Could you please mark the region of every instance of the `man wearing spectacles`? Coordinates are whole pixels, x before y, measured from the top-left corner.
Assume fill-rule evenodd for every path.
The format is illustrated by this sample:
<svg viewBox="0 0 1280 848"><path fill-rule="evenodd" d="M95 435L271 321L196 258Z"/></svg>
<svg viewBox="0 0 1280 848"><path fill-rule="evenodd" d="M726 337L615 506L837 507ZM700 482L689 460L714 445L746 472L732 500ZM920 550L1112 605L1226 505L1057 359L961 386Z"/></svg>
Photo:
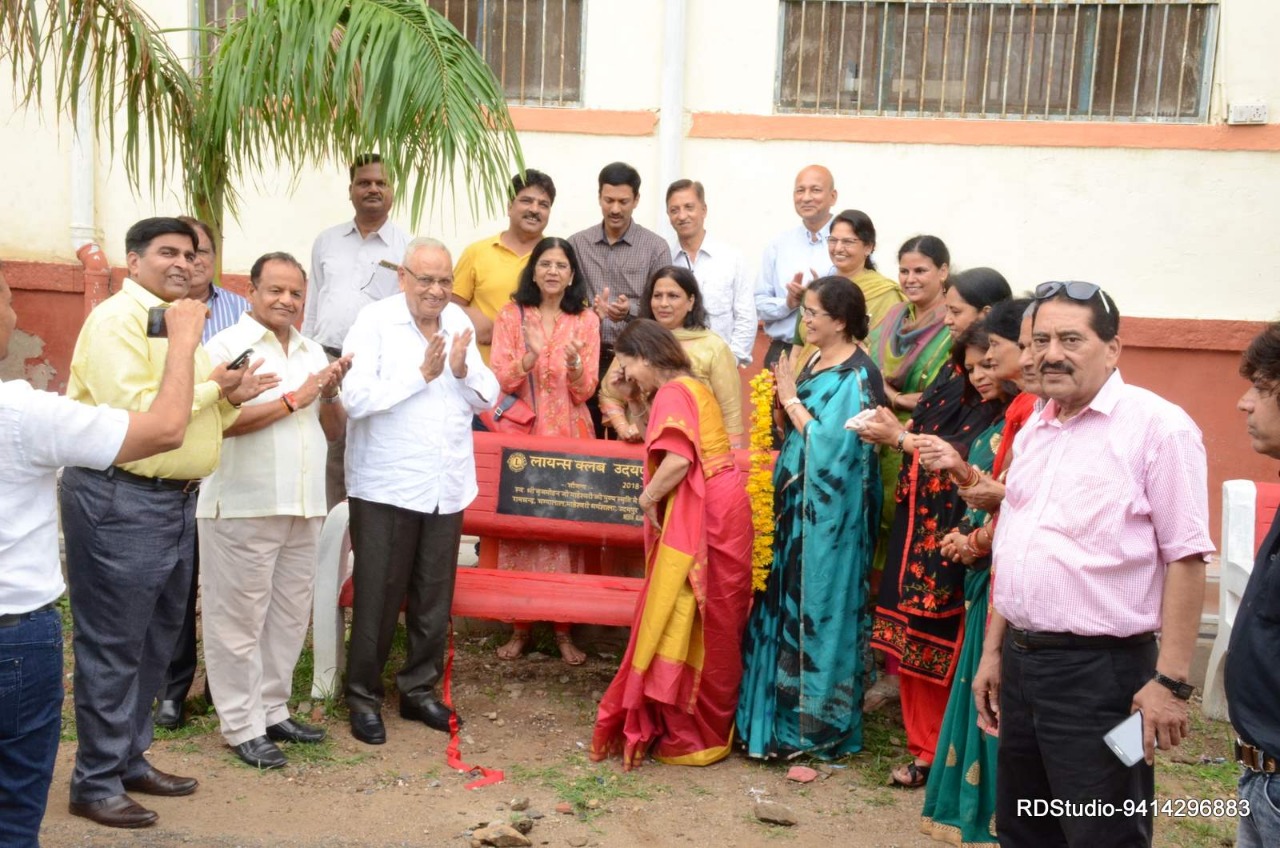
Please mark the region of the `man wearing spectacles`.
<svg viewBox="0 0 1280 848"><path fill-rule="evenodd" d="M386 735L380 712L385 691L381 680L402 601L407 596L408 657L396 676L400 715L447 733L452 713L435 696L435 687L442 674L463 510L478 494L470 424L474 415L493 406L498 396L498 382L479 354L470 320L460 306L451 302L453 264L447 248L435 239L413 239L396 271L402 293L362 309L343 345L352 358L351 369L343 382L350 448L347 465L354 594L351 643L348 654L345 693L353 736L366 744L384 744Z"/></svg>
<svg viewBox="0 0 1280 848"><path fill-rule="evenodd" d="M394 189L387 177L379 154L360 155L350 166L348 195L355 213L353 219L324 230L316 239L313 247L302 329L302 335L318 342L332 361L341 357L343 341L361 309L371 303L394 295L400 289L395 267L403 256L410 239L409 234L388 219L394 200ZM345 497L344 478L345 435L330 443L326 473L326 499L330 508Z"/></svg>
<svg viewBox="0 0 1280 848"><path fill-rule="evenodd" d="M1000 735L997 775L996 828L1002 845L1151 844L1154 785L1153 747L1169 750L1188 735L1189 674L1198 631L1205 584L1205 559L1214 550L1208 532L1206 456L1200 431L1184 411L1151 392L1125 383L1119 374L1119 312L1113 300L1094 283L1054 281L1037 287L1031 338L1032 356L1048 402L1018 433L994 544L994 607L973 689L981 726ZM1141 710L1145 760L1128 767L1102 741L1108 731ZM1108 817L1037 815L1035 804L1053 802L1115 804L1116 815Z"/></svg>

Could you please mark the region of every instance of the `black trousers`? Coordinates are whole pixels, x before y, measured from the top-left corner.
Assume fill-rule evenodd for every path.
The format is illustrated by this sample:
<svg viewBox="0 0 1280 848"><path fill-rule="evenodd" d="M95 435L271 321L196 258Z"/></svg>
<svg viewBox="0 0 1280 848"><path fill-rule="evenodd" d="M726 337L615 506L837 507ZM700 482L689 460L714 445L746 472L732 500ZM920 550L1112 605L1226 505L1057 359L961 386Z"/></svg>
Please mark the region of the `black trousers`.
<svg viewBox="0 0 1280 848"><path fill-rule="evenodd" d="M1154 769L1143 762L1126 768L1102 740L1106 733L1129 715L1133 695L1153 677L1158 649L1155 642L1117 648L1030 650L1015 646L1007 635L1003 645L997 783L996 824L1000 846L1021 848L1151 846L1152 815L1123 815L1124 801L1150 801L1154 796ZM1094 802L1115 804L1115 816L1091 816L1077 806ZM1070 802L1063 816L1052 815L1051 802Z"/></svg>
<svg viewBox="0 0 1280 848"><path fill-rule="evenodd" d="M350 510L350 531L354 555L352 627L348 653L345 696L351 713L379 712L385 693L381 674L386 664L402 601L406 600L407 659L395 678L401 698L420 705L434 699L434 688L443 672L463 513L423 513L353 497L348 499Z"/></svg>
<svg viewBox="0 0 1280 848"><path fill-rule="evenodd" d="M599 393L594 393L586 400L586 406L591 417L596 439L602 439L607 437L606 430L612 433L611 429L605 426L599 404ZM615 358L615 352L613 346L601 344L599 363L599 377L602 382Z"/></svg>

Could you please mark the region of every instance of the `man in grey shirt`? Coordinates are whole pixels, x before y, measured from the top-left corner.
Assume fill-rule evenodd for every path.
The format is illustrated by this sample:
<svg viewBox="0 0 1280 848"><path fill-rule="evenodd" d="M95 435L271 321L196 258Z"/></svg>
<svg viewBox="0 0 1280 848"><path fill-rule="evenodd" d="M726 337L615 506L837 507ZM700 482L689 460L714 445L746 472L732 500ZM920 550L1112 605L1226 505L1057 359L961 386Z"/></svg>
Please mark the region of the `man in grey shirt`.
<svg viewBox="0 0 1280 848"><path fill-rule="evenodd" d="M652 272L671 264L670 250L664 239L633 220L633 213L638 202L641 179L637 171L627 163L615 162L604 167L598 176L599 202L603 217L602 222L575 233L568 239L576 253L595 307L601 318L600 374L605 374L614 357L613 343L628 321L638 316L641 296ZM588 403L598 437L604 437L597 399L593 397Z"/></svg>

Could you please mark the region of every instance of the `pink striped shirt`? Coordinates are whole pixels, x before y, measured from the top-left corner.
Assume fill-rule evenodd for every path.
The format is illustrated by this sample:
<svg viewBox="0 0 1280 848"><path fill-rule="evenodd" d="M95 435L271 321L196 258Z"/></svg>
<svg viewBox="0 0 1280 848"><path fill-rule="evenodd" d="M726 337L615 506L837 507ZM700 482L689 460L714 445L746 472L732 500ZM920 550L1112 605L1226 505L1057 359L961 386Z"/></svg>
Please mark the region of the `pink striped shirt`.
<svg viewBox="0 0 1280 848"><path fill-rule="evenodd" d="M1206 457L1200 430L1183 410L1143 388L1125 384L1116 370L1086 409L1064 423L1057 420L1058 403L1051 401L1019 432L994 542L994 606L1013 626L1027 630L1095 635L1126 636L1160 629L1165 565L1173 561L1214 551L1208 530Z"/></svg>

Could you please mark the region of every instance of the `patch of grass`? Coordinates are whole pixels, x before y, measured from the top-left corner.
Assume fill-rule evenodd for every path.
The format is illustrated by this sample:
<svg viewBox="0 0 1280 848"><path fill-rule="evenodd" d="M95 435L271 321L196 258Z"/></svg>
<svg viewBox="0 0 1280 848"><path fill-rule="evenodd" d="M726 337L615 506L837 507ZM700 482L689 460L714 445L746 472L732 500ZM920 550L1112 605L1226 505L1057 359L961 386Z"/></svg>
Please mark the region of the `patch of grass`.
<svg viewBox="0 0 1280 848"><path fill-rule="evenodd" d="M625 798L648 800L660 787L646 783L634 772L620 773L615 764L587 762L584 756L575 754L567 758L562 764L533 769L516 764L511 770L513 777L523 782L533 782L553 790L560 799L571 804L579 817L588 820L606 811L610 802Z"/></svg>
<svg viewBox="0 0 1280 848"><path fill-rule="evenodd" d="M331 740L327 739L319 743L297 744L284 743L279 746L291 765L324 766L334 765L343 766L354 766L370 758L368 753L343 754L339 753Z"/></svg>

